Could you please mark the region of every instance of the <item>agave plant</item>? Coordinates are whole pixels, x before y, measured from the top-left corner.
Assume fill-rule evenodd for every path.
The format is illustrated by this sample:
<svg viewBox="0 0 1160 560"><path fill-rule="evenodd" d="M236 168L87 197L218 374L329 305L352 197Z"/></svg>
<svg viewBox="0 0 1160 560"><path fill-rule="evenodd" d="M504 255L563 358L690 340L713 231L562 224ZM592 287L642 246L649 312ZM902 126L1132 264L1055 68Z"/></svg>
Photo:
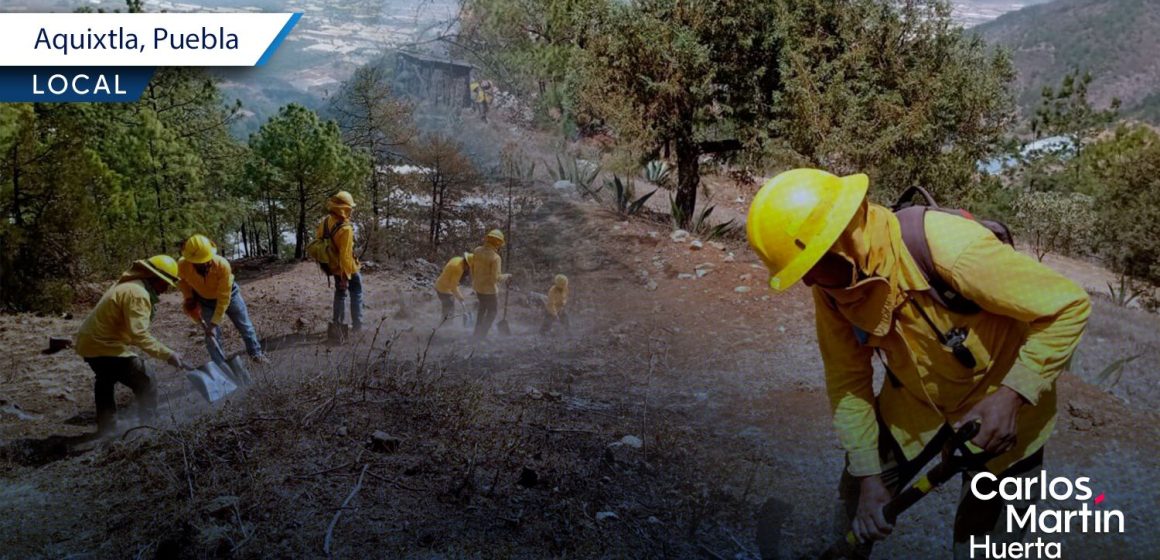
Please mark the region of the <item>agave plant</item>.
<svg viewBox="0 0 1160 560"><path fill-rule="evenodd" d="M613 204L613 208L620 216L625 217L636 215L643 209L644 205L659 189L657 189L639 198L635 198L635 188L631 179L624 181L618 176L614 176L611 180L605 180L605 187L610 188L614 195Z"/></svg>
<svg viewBox="0 0 1160 560"><path fill-rule="evenodd" d="M595 181L601 170L600 166L574 157L568 158L568 162L562 161L561 156L557 154L556 159L557 166L554 170L549 166L549 172L555 181L567 181L575 185L582 195L596 198L598 193L602 190L604 186L594 187Z"/></svg>
<svg viewBox="0 0 1160 560"><path fill-rule="evenodd" d="M642 175L646 180L663 188L667 188L671 187L672 170L666 162L659 160L655 160L649 162L642 171Z"/></svg>
<svg viewBox="0 0 1160 560"><path fill-rule="evenodd" d="M1119 280L1119 284L1118 288L1110 282L1107 283L1110 297L1113 303L1120 307L1127 307L1144 293L1128 276L1121 274Z"/></svg>
<svg viewBox="0 0 1160 560"><path fill-rule="evenodd" d="M716 206L710 205L695 215L689 224L688 231L693 234L707 241L712 240L726 236L738 229L734 219L715 225L709 219ZM686 222L685 215L672 196L670 196L670 214L672 226L677 229Z"/></svg>
<svg viewBox="0 0 1160 560"><path fill-rule="evenodd" d="M1106 390L1111 390L1117 385L1121 378L1124 367L1141 356L1141 354L1134 355L1118 359L1112 362L1096 375L1096 384Z"/></svg>

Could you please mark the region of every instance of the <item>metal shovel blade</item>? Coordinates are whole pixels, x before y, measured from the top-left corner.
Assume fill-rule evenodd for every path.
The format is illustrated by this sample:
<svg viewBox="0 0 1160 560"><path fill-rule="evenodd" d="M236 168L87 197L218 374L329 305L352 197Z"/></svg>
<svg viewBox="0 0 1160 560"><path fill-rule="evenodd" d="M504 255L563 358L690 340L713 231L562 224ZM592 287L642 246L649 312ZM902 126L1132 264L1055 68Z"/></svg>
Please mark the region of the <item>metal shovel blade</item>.
<svg viewBox="0 0 1160 560"><path fill-rule="evenodd" d="M227 361L228 367L225 371L232 381L239 387L249 386L252 382L249 371L240 355L236 355Z"/></svg>
<svg viewBox="0 0 1160 560"><path fill-rule="evenodd" d="M216 364L221 372L238 387L247 386L251 384L251 376L240 355L236 355L232 358L228 358L218 341L215 337L206 337L207 343L211 345L217 351L217 355L221 357L223 361L217 361L211 352L212 363Z"/></svg>
<svg viewBox="0 0 1160 560"><path fill-rule="evenodd" d="M210 403L215 402L237 389L237 385L227 376L222 367L212 361L200 367L187 373L187 378L195 390Z"/></svg>

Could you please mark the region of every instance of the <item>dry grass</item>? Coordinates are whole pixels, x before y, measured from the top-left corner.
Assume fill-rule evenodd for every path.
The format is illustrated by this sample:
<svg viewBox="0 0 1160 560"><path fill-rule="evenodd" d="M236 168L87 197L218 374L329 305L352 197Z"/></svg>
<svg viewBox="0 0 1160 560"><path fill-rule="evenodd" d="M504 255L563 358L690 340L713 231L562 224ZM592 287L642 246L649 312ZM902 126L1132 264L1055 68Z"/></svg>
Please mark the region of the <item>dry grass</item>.
<svg viewBox="0 0 1160 560"><path fill-rule="evenodd" d="M1114 395L1138 408L1155 410L1160 407L1160 385L1156 385L1154 371L1160 360L1160 317L1140 309L1118 307L1104 297L1092 296L1093 308L1086 332L1073 360L1072 371L1089 383L1096 383L1098 374L1116 361L1133 356L1140 356L1124 365L1119 381L1113 386L1106 388Z"/></svg>
<svg viewBox="0 0 1160 560"><path fill-rule="evenodd" d="M584 350L542 346L463 356L444 348L435 334L408 345L397 336L340 353L321 355L317 364L296 358L297 371L270 376L218 410L176 428L141 428L78 461L53 463L51 477L88 503L82 511L35 511L56 526L17 532L20 556L56 557L83 551L99 557L322 557L327 530L336 517L329 547L336 558L373 550L382 557L479 557L504 558L655 556L690 556L703 544L722 551L735 548L730 534L738 531L741 494L752 471L714 463L721 449L704 449L688 425L689 417L649 403L650 386L666 376L661 340L636 363L609 363L600 384L622 384L623 399L605 400L586 395L579 379ZM631 432L646 441L642 452L626 461L613 461L605 452L606 445ZM54 543L53 533L82 523L82 519L99 519L92 532ZM369 446L371 433L382 430L400 439L399 449L386 453ZM362 485L345 509L340 509L365 469ZM617 520L596 522L599 511L616 511ZM512 367L521 363L536 363L534 371ZM538 398L528 395L527 386L537 387ZM602 344L590 338L583 343L591 348Z"/></svg>

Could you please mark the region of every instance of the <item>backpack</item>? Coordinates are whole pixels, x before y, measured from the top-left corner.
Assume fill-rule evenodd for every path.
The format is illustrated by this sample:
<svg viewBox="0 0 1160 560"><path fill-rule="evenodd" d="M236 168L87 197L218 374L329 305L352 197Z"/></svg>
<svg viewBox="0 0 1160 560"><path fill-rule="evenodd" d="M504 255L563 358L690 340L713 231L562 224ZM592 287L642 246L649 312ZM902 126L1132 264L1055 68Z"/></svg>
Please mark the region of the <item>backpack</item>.
<svg viewBox="0 0 1160 560"><path fill-rule="evenodd" d="M335 258L337 252L333 245L332 239L334 234L343 227L351 227L343 220L337 221L332 229L327 226L327 220L325 217L323 223L323 235L311 241L305 249L306 255L312 260L318 263L324 274L331 275L332 273L329 265L332 258Z"/></svg>
<svg viewBox="0 0 1160 560"><path fill-rule="evenodd" d="M977 314L981 309L977 304L958 294L938 272L933 261L925 230L925 216L928 211L936 211L957 215L976 222L988 229L1002 242L1014 248L1014 241L1009 227L1002 222L977 218L964 209L951 209L940 207L929 192L922 187L914 186L906 190L891 208L899 220L903 242L927 281L931 287L927 292L936 302L953 312L961 314ZM922 195L922 203L915 204L912 200L915 194Z"/></svg>

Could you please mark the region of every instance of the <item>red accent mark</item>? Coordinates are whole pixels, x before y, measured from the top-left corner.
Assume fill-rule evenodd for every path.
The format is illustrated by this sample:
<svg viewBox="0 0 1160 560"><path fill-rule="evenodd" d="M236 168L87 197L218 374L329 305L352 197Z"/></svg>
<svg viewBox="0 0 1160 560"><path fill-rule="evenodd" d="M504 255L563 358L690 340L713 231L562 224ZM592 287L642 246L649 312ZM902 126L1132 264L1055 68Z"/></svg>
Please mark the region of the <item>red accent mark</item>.
<svg viewBox="0 0 1160 560"><path fill-rule="evenodd" d="M1102 493L1094 499L1094 503L1098 505L1099 504L1103 502L1105 498L1105 495L1106 494Z"/></svg>

